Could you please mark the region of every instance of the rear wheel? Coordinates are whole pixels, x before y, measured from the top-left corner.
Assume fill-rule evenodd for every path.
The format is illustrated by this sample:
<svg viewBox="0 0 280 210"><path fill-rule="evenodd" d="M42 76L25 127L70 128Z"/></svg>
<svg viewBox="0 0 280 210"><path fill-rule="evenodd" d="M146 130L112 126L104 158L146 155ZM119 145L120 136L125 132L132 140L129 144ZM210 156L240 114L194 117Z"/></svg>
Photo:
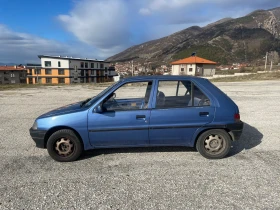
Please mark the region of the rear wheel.
<svg viewBox="0 0 280 210"><path fill-rule="evenodd" d="M47 149L50 156L55 160L61 162L68 162L77 160L79 158L83 151L82 143L73 131L68 129L65 129L57 131L50 136L47 143Z"/></svg>
<svg viewBox="0 0 280 210"><path fill-rule="evenodd" d="M225 157L229 152L231 145L231 139L229 135L226 131L218 129L212 129L214 130L210 130L206 131L200 135L197 141L196 146L196 147L200 154L206 158L211 159L219 159Z"/></svg>

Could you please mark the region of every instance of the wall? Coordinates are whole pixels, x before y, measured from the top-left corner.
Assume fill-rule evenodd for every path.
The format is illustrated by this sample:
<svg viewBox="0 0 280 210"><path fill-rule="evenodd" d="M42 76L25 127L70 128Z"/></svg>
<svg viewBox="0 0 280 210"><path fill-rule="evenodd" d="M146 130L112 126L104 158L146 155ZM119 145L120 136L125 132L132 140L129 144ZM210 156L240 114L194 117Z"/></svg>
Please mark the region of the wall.
<svg viewBox="0 0 280 210"><path fill-rule="evenodd" d="M76 65L78 69L81 69L81 68L81 62L88 63L88 67L87 69L96 69L101 69L100 67L101 62L102 63L104 64L104 68L102 68L103 69L105 69L106 66L108 68L109 67L109 63L105 63L101 61L86 61L74 60L70 60L70 63L69 68L75 68ZM94 68L91 68L91 63L94 63ZM84 66L84 68L82 68L83 69L86 69Z"/></svg>
<svg viewBox="0 0 280 210"><path fill-rule="evenodd" d="M204 68L203 72L203 76L210 76L215 75L215 67L217 66L208 64L203 64L203 70Z"/></svg>
<svg viewBox="0 0 280 210"><path fill-rule="evenodd" d="M65 84L70 84L70 77L69 79L70 74L69 69L64 69L64 73L63 75L59 75L58 73L58 69L50 69L52 70L51 74L45 74L45 69L41 69L41 74L38 74L38 78L41 84L46 84L46 78L52 78L52 80L50 84L58 84L58 78L65 78ZM37 83L37 74L35 73L35 69L32 69L32 76L34 76L30 78L32 78L32 83L35 84ZM26 81L27 81L28 85L30 76Z"/></svg>
<svg viewBox="0 0 280 210"><path fill-rule="evenodd" d="M41 64L44 69L46 67L45 65L45 61L51 61L51 67L47 67L48 68L69 68L69 60L62 59L56 58L41 58ZM58 67L58 61L60 61L61 65L61 67Z"/></svg>
<svg viewBox="0 0 280 210"><path fill-rule="evenodd" d="M196 64L181 64L177 65L172 65L172 75L195 75L195 72ZM184 68L184 71L181 71L182 68ZM192 71L189 70L192 68Z"/></svg>
<svg viewBox="0 0 280 210"><path fill-rule="evenodd" d="M1 69L0 74L0 84L20 84L18 83L26 84L26 70L6 70L2 71ZM6 78L7 80L3 79ZM6 73L6 74L3 73L7 72Z"/></svg>
<svg viewBox="0 0 280 210"><path fill-rule="evenodd" d="M179 65L172 65L172 75L179 75Z"/></svg>

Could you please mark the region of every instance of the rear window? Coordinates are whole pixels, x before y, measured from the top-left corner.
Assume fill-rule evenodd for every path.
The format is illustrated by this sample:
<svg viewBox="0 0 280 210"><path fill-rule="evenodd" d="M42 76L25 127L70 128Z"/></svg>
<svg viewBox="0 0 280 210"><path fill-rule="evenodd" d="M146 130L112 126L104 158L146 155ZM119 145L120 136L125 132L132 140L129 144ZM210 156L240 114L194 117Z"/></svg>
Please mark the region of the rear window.
<svg viewBox="0 0 280 210"><path fill-rule="evenodd" d="M208 97L195 85L190 81L183 80L181 81L159 81L156 103L156 108L182 108L191 107L206 106L210 106L210 101Z"/></svg>

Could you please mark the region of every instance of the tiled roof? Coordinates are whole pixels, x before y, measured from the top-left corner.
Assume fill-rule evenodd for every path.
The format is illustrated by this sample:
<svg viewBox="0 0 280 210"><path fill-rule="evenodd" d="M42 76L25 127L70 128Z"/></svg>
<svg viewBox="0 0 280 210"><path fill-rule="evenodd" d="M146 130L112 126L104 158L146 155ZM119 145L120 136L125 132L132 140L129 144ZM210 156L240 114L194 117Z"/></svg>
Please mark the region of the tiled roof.
<svg viewBox="0 0 280 210"><path fill-rule="evenodd" d="M0 66L0 71L5 71L14 70L12 71L21 70L25 70L27 69L22 66L15 66L17 67L13 66Z"/></svg>
<svg viewBox="0 0 280 210"><path fill-rule="evenodd" d="M172 65L181 64L217 64L216 62L212 61L202 58L201 58L197 56L192 56L190 57L176 61L175 61L171 63Z"/></svg>

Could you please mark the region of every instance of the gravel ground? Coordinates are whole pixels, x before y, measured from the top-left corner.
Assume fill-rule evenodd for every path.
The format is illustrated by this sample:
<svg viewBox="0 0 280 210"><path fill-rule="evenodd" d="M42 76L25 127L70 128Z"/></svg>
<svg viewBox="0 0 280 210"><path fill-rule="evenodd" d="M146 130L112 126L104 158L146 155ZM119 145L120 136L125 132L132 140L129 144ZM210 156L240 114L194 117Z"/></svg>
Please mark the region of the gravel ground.
<svg viewBox="0 0 280 210"><path fill-rule="evenodd" d="M280 81L259 81L255 82L229 83L220 83L216 84L232 98L239 106L242 120L246 123L241 140L233 144L229 157L219 160L206 160L193 149L187 148L151 148L96 150L88 152L81 160L70 163L57 163L49 157L46 150L38 149L29 135L29 129L38 115L60 106L84 99L97 93L103 88L93 90L82 86L44 87L36 89L25 89L5 91L0 92L0 194L0 209L167 209L280 209L280 136L279 124L280 120Z"/></svg>

